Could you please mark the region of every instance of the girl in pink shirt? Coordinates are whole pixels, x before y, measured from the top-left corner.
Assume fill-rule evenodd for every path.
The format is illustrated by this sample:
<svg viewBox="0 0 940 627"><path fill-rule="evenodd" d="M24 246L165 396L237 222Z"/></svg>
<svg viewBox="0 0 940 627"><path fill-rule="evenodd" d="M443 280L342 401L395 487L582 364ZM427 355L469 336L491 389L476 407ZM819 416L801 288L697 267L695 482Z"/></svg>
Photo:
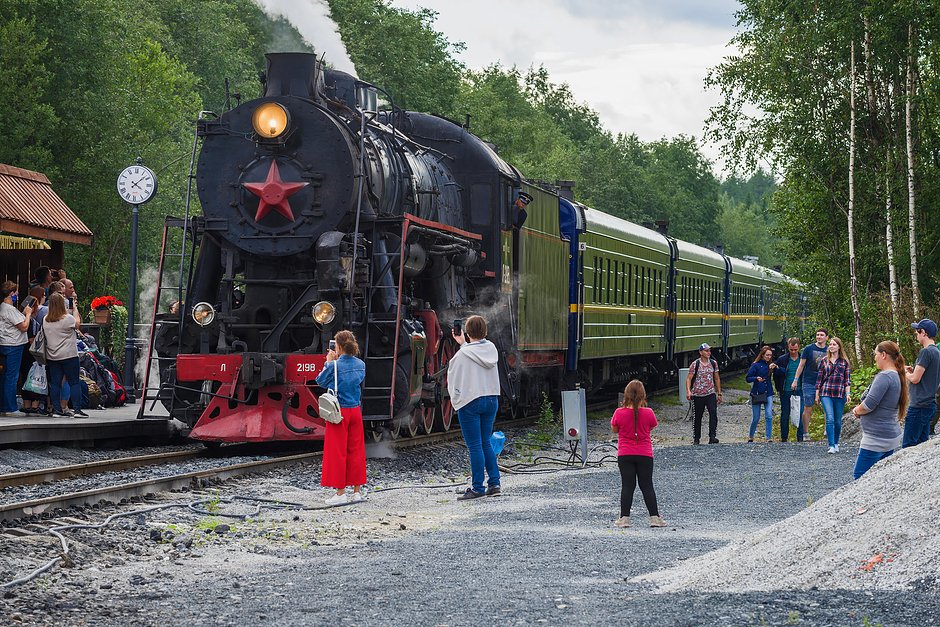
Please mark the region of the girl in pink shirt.
<svg viewBox="0 0 940 627"><path fill-rule="evenodd" d="M618 465L622 480L620 518L613 523L618 527L631 527L629 518L636 486L638 482L649 514L651 527L665 527L666 523L659 515L656 496L652 481L653 469L653 452L650 432L658 423L653 411L646 406L646 391L642 382L634 379L625 386L622 406L615 411L611 420L612 431L618 434Z"/></svg>

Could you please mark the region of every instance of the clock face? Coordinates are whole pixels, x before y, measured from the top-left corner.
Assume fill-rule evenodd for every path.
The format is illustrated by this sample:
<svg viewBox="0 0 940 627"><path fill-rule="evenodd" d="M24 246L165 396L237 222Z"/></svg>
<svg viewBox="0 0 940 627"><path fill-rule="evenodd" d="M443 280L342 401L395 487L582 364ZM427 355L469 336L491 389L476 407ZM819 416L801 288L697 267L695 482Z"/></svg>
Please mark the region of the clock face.
<svg viewBox="0 0 940 627"><path fill-rule="evenodd" d="M122 199L131 204L141 204L146 202L155 194L157 187L156 178L152 171L142 165L133 165L124 169L119 176L117 182L117 189Z"/></svg>

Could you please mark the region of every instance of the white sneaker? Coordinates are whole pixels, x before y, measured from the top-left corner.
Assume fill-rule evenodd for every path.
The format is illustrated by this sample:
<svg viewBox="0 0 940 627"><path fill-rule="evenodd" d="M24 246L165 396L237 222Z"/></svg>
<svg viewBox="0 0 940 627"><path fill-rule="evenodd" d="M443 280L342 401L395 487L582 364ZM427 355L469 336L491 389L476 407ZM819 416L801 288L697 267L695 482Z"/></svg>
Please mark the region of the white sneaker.
<svg viewBox="0 0 940 627"><path fill-rule="evenodd" d="M833 447L829 447L828 450L828 454L834 454L836 451L837 450Z"/></svg>
<svg viewBox="0 0 940 627"><path fill-rule="evenodd" d="M839 446L838 444L835 444L834 448L834 452L837 453L841 452L840 451Z"/></svg>
<svg viewBox="0 0 940 627"><path fill-rule="evenodd" d="M354 492L349 495L349 502L354 503L361 502L365 499L361 492Z"/></svg>
<svg viewBox="0 0 940 627"><path fill-rule="evenodd" d="M343 494L337 494L333 496L326 499L325 503L330 506L335 506L345 504L349 502L349 496L345 493Z"/></svg>

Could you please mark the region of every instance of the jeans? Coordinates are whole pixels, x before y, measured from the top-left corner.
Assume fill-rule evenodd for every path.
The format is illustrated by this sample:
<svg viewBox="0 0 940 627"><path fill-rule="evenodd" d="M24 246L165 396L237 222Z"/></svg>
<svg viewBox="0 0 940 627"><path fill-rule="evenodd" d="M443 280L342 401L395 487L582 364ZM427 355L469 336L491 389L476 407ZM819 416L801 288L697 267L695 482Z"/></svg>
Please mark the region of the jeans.
<svg viewBox="0 0 940 627"><path fill-rule="evenodd" d="M81 409L81 390L79 372L79 357L74 357L63 360L47 360L46 368L49 394L51 406L49 409L54 412L61 412L60 400L63 388L63 377L68 381L72 408L75 412Z"/></svg>
<svg viewBox="0 0 940 627"><path fill-rule="evenodd" d="M902 442L902 448L907 448L927 441L929 437L931 421L936 412L936 402L934 402L925 407L909 407L906 414Z"/></svg>
<svg viewBox="0 0 940 627"><path fill-rule="evenodd" d="M842 427L842 420L843 412L846 401L844 397L837 397L821 396L820 399L825 415L826 425L826 432L829 446L833 447L839 444Z"/></svg>
<svg viewBox="0 0 940 627"><path fill-rule="evenodd" d="M854 479L858 479L868 471L875 463L892 455L895 451L878 452L860 448L857 457L853 473Z"/></svg>
<svg viewBox="0 0 940 627"><path fill-rule="evenodd" d="M701 438L702 418L706 407L709 413L709 439L716 439L718 419L717 418L717 395L714 393L706 396L693 396L692 400L694 408L694 419L693 434L695 442L699 442Z"/></svg>
<svg viewBox="0 0 940 627"><path fill-rule="evenodd" d="M658 505L652 479L653 471L653 458L648 456L630 455L618 456L618 466L620 471L622 482L620 516L630 516L635 489L638 483L641 489L648 512L650 516L659 516Z"/></svg>
<svg viewBox="0 0 940 627"><path fill-rule="evenodd" d="M26 344L15 346L0 346L0 355L3 355L5 359L5 368L2 379L2 388L0 388L0 412L10 413L18 411L16 399L16 389L20 368L22 358Z"/></svg>
<svg viewBox="0 0 940 627"><path fill-rule="evenodd" d="M796 392L784 392L781 394L780 433L782 442L788 441L789 437L789 432L791 427L790 420L791 411L790 402L791 397L799 393ZM799 425L796 430L795 439L799 441L803 440L802 418L801 420L803 406L801 397L800 410L800 416Z"/></svg>
<svg viewBox="0 0 940 627"><path fill-rule="evenodd" d="M765 417L766 440L772 440L772 431L773 419L772 415L773 397L768 395L766 403L756 404L752 404L752 420L749 432L749 439L753 439L759 421L762 407L764 409Z"/></svg>
<svg viewBox="0 0 940 627"><path fill-rule="evenodd" d="M484 469L488 479L488 487L496 487L500 485L500 477L496 455L491 447L491 439L496 415L498 408L498 396L490 396L478 397L458 410L458 418L461 430L469 452L471 467L472 488L475 492L484 493Z"/></svg>

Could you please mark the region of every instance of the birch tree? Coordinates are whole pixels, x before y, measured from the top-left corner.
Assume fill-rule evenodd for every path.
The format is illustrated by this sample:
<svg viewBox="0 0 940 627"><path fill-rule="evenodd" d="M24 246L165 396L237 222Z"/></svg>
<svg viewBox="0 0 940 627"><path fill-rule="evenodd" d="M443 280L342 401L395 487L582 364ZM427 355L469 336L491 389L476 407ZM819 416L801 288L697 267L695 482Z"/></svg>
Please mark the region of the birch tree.
<svg viewBox="0 0 940 627"><path fill-rule="evenodd" d="M908 223L911 270L912 303L915 318L920 318L920 294L918 280L918 262L916 240L916 225L914 163L914 152L912 122L912 109L915 92L915 59L914 46L915 30L912 21L908 27L908 48L906 74L905 123L907 166L908 205Z"/></svg>
<svg viewBox="0 0 940 627"><path fill-rule="evenodd" d="M858 301L858 284L856 268L855 233L854 221L855 199L855 163L856 141L856 102L855 98L856 88L855 44L853 40L850 46L850 95L849 166L847 225L848 232L850 284L851 288L851 303L855 326L855 353L857 362L861 362L862 357L861 348L861 319Z"/></svg>

